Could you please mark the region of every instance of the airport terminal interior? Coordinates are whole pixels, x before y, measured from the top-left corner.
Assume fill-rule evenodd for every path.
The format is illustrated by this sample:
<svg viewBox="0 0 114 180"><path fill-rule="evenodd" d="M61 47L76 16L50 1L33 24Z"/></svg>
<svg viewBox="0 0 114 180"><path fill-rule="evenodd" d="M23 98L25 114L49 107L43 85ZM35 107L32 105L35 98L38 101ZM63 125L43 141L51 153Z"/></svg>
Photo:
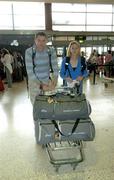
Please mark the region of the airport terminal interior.
<svg viewBox="0 0 114 180"><path fill-rule="evenodd" d="M12 75L13 81L12 87L8 87L3 67L0 62L0 83L2 82L4 89L0 90L0 180L84 180L114 180L114 97L114 2L111 0L97 1L99 0L84 0L80 1L76 0L69 0L59 1L45 0L44 2L40 1L20 1L0 1L0 49L7 48L14 58L20 57L23 62L26 48L31 47L34 42L34 36L37 31L45 31L48 35L48 44L46 45L52 46L56 49L58 66L61 67L62 60L66 53L69 42L75 40L79 42L85 58L87 62L87 66L89 74L84 80L83 85L83 92L85 95L91 106L92 110L90 117L95 127L95 138L91 141L82 141L82 148L84 158L82 162L77 163L75 169L72 163L64 164L56 168L50 161L49 155L46 147L36 143L33 116L33 108L29 96L27 86L25 68L25 63L21 64L23 68L19 75L15 74L15 66L13 66L14 70ZM93 52L97 53L97 59L92 69L90 68L89 60ZM62 149L55 154L60 158L70 156L66 149ZM79 158L79 148L75 149L75 150L71 148L70 155L74 158ZM105 66L106 57L108 53L112 55L111 64ZM63 88L63 81L59 75L57 88ZM103 64L98 63L99 57ZM3 12L5 8L7 11Z"/></svg>

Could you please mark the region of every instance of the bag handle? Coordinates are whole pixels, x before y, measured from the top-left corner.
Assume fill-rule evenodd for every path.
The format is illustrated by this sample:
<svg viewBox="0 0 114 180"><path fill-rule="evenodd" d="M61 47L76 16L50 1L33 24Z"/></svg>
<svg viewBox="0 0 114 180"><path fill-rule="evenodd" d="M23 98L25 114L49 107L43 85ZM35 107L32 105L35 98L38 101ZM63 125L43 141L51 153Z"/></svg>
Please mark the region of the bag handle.
<svg viewBox="0 0 114 180"><path fill-rule="evenodd" d="M55 127L62 136L66 136L67 137L72 135L75 131L79 123L80 119L79 118L77 119L76 120L74 124L70 135L66 135L61 132L57 123L55 120L52 120L52 124L53 123Z"/></svg>

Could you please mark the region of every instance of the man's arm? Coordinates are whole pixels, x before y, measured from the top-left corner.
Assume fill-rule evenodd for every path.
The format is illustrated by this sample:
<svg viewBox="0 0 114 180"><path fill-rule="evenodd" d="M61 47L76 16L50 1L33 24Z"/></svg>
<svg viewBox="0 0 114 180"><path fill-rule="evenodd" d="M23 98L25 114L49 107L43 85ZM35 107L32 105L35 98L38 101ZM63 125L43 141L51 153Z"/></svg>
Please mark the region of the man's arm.
<svg viewBox="0 0 114 180"><path fill-rule="evenodd" d="M58 75L59 71L57 57L56 52L54 48L52 48L51 51L51 60L53 71L54 77L57 78L58 78Z"/></svg>
<svg viewBox="0 0 114 180"><path fill-rule="evenodd" d="M32 56L32 48L30 48L26 50L25 53L25 59L26 69L28 77L29 82L30 81L34 81L38 83L40 83L40 82L35 75L33 71L33 67Z"/></svg>
<svg viewBox="0 0 114 180"><path fill-rule="evenodd" d="M51 84L53 89L57 84L59 71L58 65L57 56L56 52L54 48L52 48L51 51L51 62L53 70L52 85L50 81L49 85L51 86Z"/></svg>

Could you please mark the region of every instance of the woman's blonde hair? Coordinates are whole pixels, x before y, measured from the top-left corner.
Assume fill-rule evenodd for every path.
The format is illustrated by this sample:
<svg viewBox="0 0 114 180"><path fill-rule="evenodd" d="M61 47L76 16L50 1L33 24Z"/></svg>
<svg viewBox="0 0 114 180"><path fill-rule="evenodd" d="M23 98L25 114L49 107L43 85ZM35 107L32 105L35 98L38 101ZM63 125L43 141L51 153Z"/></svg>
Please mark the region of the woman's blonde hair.
<svg viewBox="0 0 114 180"><path fill-rule="evenodd" d="M71 55L70 49L73 44L76 44L80 49L80 45L79 42L75 41L71 41L68 46L67 51L67 56L70 57Z"/></svg>

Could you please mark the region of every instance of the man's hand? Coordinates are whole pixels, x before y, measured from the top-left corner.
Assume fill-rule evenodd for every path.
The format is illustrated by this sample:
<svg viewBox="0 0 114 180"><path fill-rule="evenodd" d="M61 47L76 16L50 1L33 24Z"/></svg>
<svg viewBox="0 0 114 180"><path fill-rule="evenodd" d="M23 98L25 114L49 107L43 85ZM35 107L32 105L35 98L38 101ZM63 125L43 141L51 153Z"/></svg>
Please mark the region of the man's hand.
<svg viewBox="0 0 114 180"><path fill-rule="evenodd" d="M57 79L52 79L54 80L50 80L48 84L42 84L42 90L47 91L49 91L54 90L57 84Z"/></svg>
<svg viewBox="0 0 114 180"><path fill-rule="evenodd" d="M41 89L44 91L49 91L49 87L48 84L42 84Z"/></svg>
<svg viewBox="0 0 114 180"><path fill-rule="evenodd" d="M50 80L49 83L49 88L50 90L54 90L56 86L57 82L57 81L53 79L54 80Z"/></svg>
<svg viewBox="0 0 114 180"><path fill-rule="evenodd" d="M56 87L57 83L57 78L55 78L52 80L51 81L54 87Z"/></svg>

